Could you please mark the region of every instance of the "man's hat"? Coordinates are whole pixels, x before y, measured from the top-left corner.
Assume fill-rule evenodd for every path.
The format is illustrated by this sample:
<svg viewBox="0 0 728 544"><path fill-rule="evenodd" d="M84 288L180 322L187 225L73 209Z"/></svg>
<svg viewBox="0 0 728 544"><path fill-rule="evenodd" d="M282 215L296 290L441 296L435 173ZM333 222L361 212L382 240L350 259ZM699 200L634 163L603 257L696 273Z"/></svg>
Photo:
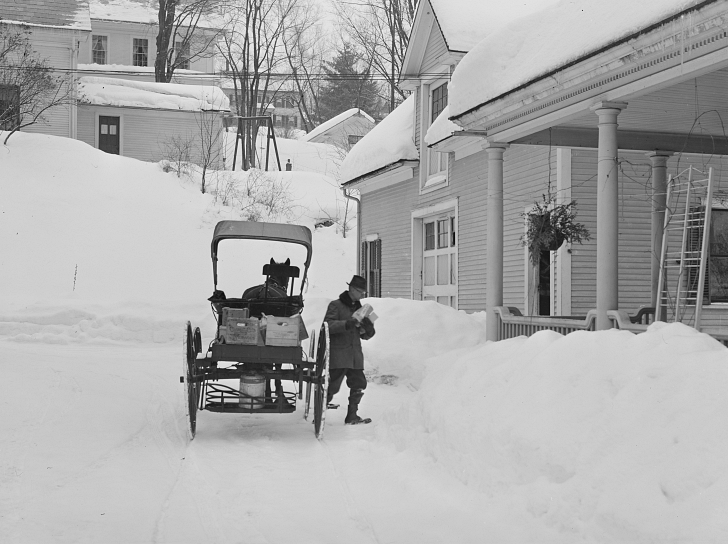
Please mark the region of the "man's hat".
<svg viewBox="0 0 728 544"><path fill-rule="evenodd" d="M351 287L364 291L366 291L367 287L366 279L361 276L354 275L351 280L348 284Z"/></svg>

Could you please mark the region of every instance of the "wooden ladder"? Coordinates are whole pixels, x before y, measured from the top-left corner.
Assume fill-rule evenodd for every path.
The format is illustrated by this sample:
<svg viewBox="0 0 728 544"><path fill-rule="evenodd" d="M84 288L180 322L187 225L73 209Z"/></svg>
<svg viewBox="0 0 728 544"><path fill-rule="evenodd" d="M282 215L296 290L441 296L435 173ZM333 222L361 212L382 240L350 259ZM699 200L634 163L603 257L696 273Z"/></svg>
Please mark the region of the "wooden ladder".
<svg viewBox="0 0 728 544"><path fill-rule="evenodd" d="M670 177L667 186L665 217L660 262L660 269L656 300L656 319L672 322L684 322L700 331L702 309L704 296L713 192L713 169L709 168L707 174L691 166L674 177Z"/></svg>

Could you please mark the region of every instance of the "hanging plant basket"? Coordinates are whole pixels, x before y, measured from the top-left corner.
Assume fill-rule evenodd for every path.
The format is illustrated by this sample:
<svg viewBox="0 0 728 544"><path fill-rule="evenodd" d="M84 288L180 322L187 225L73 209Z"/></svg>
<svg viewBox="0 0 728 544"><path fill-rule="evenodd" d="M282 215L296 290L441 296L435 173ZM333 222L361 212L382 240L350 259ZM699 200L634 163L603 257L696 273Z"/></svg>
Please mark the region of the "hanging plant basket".
<svg viewBox="0 0 728 544"><path fill-rule="evenodd" d="M565 242L578 243L590 239L590 233L583 224L577 223L575 219L577 214L576 201L572 200L568 203L560 204L555 204L544 195L542 203L536 202L530 212L522 214L525 218L527 229L522 239L522 243L529 248L530 258L534 264L538 264L542 251L557 251Z"/></svg>

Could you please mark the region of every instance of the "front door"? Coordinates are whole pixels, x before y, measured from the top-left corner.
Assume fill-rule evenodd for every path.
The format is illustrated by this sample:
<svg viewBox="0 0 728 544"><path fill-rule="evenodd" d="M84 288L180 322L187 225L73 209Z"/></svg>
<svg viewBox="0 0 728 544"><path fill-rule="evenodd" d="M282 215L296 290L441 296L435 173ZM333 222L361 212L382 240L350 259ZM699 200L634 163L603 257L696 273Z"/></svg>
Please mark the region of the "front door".
<svg viewBox="0 0 728 544"><path fill-rule="evenodd" d="M99 149L110 154L120 154L120 117L104 116L99 116Z"/></svg>
<svg viewBox="0 0 728 544"><path fill-rule="evenodd" d="M442 304L457 308L457 257L456 234L456 223L454 213L423 219L423 240L424 244L423 253L423 300L434 300Z"/></svg>

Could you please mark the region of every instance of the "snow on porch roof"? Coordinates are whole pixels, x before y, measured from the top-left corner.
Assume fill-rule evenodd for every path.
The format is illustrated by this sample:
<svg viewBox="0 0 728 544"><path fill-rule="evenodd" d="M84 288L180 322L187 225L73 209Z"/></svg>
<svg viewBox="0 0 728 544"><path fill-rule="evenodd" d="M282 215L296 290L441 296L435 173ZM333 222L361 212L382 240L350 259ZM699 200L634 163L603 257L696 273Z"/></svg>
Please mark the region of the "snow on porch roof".
<svg viewBox="0 0 728 544"><path fill-rule="evenodd" d="M328 130L350 118L358 114L369 120L370 122L375 123L373 118L362 110L357 108L352 108L341 113L318 126L301 138L301 141L309 141L313 138L324 133Z"/></svg>
<svg viewBox="0 0 728 544"><path fill-rule="evenodd" d="M482 40L464 57L454 72L449 90L451 117L455 118L584 57L705 2L701 0L661 0L657 2L641 2L633 0L561 0L556 4L511 22ZM676 21L676 29L680 29L680 22Z"/></svg>
<svg viewBox="0 0 728 544"><path fill-rule="evenodd" d="M79 79L78 95L81 103L97 105L136 107L158 109L192 111L229 111L229 100L220 88L213 86L205 86L135 81L114 78L94 77L87 76Z"/></svg>
<svg viewBox="0 0 728 544"><path fill-rule="evenodd" d="M517 1L489 0L429 0L449 50L454 51L467 52L483 39L514 19L527 15L557 1L558 0L521 0Z"/></svg>
<svg viewBox="0 0 728 544"><path fill-rule="evenodd" d="M415 95L409 97L386 117L358 142L354 146L343 161L340 170L341 183L345 183L386 167L403 160L419 160L419 155L413 140Z"/></svg>

